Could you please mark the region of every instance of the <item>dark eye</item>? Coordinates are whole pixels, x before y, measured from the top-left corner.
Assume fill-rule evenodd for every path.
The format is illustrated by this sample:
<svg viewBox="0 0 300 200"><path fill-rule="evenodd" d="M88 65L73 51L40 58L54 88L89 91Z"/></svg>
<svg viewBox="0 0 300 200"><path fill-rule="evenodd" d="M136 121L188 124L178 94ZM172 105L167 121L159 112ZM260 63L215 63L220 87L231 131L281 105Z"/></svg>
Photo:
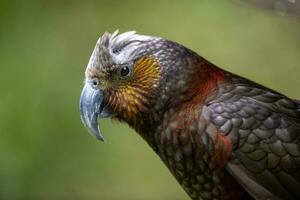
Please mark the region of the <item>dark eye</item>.
<svg viewBox="0 0 300 200"><path fill-rule="evenodd" d="M92 79L91 82L93 87L97 87L99 84L99 80L96 78Z"/></svg>
<svg viewBox="0 0 300 200"><path fill-rule="evenodd" d="M130 71L130 70L128 66L122 66L120 69L120 75L123 76L123 77L128 75Z"/></svg>

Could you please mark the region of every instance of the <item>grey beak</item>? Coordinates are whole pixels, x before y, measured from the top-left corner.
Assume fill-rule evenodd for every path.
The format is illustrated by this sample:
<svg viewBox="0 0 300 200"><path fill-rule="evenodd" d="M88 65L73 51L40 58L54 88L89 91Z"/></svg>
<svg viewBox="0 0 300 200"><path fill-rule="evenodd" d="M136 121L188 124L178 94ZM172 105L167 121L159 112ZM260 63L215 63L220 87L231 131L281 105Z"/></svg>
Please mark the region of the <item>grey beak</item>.
<svg viewBox="0 0 300 200"><path fill-rule="evenodd" d="M104 94L102 90L97 88L93 88L89 83L86 83L82 91L80 99L80 111L81 119L83 123L88 130L90 134L94 136L101 141L104 141L104 137L102 135L100 131L100 128L98 124L98 118L100 118L109 117L114 115L113 113L107 110L107 108L104 108Z"/></svg>

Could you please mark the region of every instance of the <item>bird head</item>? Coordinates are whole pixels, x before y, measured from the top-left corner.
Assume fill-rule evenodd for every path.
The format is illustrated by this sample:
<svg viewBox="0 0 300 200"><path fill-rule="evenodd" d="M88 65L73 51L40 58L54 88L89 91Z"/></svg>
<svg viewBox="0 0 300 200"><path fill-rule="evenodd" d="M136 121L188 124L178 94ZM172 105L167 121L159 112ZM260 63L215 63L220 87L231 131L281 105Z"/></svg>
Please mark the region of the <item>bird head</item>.
<svg viewBox="0 0 300 200"><path fill-rule="evenodd" d="M186 48L174 42L157 37L140 35L132 31L119 34L116 30L113 34L105 33L97 42L86 69L85 74L85 81L80 100L80 108L82 121L91 134L100 140L104 138L100 132L98 122L98 118L110 117L118 119L127 123L138 131L143 127L148 126L154 121L159 121L163 111L185 100L191 95L186 95L186 91L196 91L191 83L194 79L200 77L193 75L196 71L194 66L200 62L199 56Z"/></svg>

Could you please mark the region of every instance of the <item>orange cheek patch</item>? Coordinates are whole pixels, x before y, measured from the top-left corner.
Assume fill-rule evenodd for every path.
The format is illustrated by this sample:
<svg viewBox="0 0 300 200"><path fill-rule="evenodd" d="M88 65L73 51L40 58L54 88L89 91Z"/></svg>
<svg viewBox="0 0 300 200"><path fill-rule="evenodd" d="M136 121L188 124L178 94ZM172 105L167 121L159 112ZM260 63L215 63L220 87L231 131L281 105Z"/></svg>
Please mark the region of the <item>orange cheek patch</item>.
<svg viewBox="0 0 300 200"><path fill-rule="evenodd" d="M136 81L133 83L139 85L139 87L144 88L148 88L148 89L152 88L155 83L159 81L160 75L160 69L158 63L154 58L150 57L146 57L139 59L134 66L134 74Z"/></svg>
<svg viewBox="0 0 300 200"><path fill-rule="evenodd" d="M154 90L158 85L160 78L160 70L159 65L156 59L152 57L143 57L135 62L133 67L133 71L132 78L117 88L110 92L109 99L109 103L121 116L127 120L132 121L136 121L138 112L142 111L149 104L149 100Z"/></svg>

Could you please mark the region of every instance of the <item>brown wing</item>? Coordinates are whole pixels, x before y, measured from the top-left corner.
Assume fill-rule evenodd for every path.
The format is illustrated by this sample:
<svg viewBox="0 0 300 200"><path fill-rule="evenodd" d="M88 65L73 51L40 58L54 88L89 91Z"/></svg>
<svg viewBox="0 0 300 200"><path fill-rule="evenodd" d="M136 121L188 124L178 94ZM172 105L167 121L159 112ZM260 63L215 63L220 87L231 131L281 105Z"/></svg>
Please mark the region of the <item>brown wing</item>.
<svg viewBox="0 0 300 200"><path fill-rule="evenodd" d="M202 113L206 116L207 120L217 128L218 132L223 133L232 142L232 154L225 167L245 189L257 199L300 199L300 105L299 101L290 99L282 95L254 83L236 78L233 83L220 87L215 98L204 107Z"/></svg>

